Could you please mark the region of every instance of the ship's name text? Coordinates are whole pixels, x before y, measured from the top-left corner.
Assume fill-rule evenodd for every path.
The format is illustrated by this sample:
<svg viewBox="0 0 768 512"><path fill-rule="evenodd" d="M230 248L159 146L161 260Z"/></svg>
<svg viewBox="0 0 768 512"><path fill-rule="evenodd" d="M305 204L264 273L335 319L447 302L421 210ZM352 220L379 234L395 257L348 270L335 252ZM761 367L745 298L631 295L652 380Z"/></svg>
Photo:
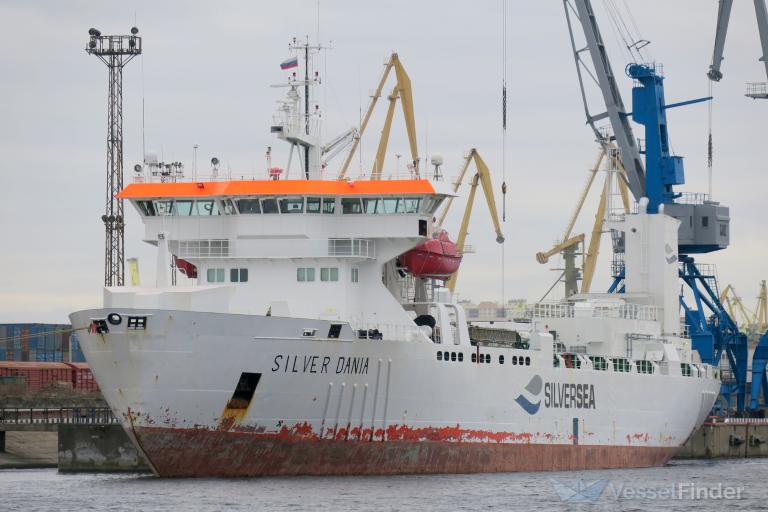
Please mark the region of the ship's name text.
<svg viewBox="0 0 768 512"><path fill-rule="evenodd" d="M279 354L274 357L273 365L271 369L272 372L324 374L324 373L349 374L367 374L369 369L369 357L346 357L340 356L334 360L330 356L308 355L285 355Z"/></svg>

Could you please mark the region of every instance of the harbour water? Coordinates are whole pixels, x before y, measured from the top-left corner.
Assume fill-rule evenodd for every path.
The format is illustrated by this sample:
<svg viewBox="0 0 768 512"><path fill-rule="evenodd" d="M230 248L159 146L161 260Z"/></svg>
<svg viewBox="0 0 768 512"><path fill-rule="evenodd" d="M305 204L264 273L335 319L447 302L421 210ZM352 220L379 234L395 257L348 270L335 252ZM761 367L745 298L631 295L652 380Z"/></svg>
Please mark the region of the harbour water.
<svg viewBox="0 0 768 512"><path fill-rule="evenodd" d="M520 511L539 510L642 511L651 510L680 511L696 508L697 512L729 510L768 511L768 490L765 480L768 475L768 458L708 461L675 461L662 468L576 472L376 477L316 477L229 479L162 479L147 475L127 474L60 474L54 469L0 471L0 510L23 511L177 511L332 510L336 511L463 510L469 511L488 510Z"/></svg>

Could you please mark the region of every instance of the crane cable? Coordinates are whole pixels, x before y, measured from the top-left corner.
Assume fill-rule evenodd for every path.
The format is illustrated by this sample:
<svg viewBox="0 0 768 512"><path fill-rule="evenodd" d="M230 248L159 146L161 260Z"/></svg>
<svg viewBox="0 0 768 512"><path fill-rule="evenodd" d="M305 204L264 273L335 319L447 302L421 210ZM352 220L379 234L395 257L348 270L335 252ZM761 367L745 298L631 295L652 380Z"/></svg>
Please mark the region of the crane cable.
<svg viewBox="0 0 768 512"><path fill-rule="evenodd" d="M713 119L713 101L714 103L713 88L714 83L712 80L708 80L709 84L709 95L711 99L708 103L708 133L707 156L708 180L708 190L709 200L712 201L712 185L713 163L713 137L712 133Z"/></svg>
<svg viewBox="0 0 768 512"><path fill-rule="evenodd" d="M506 84L507 72L506 66L507 62L507 5L506 0L502 0L502 171L503 175L502 190L502 221L506 222L506 141L507 119L507 88Z"/></svg>
<svg viewBox="0 0 768 512"><path fill-rule="evenodd" d="M502 192L502 222L506 222L506 147L507 125L507 89L506 85L507 71L507 0L502 0L502 177L503 177L501 190ZM501 248L501 307L505 310L505 245L502 241Z"/></svg>

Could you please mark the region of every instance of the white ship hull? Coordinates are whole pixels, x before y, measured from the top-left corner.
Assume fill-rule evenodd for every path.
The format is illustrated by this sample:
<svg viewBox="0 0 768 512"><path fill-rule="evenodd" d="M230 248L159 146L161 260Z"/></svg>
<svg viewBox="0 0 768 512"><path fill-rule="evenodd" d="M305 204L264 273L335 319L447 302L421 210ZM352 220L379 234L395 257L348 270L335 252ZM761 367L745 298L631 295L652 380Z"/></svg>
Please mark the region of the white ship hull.
<svg viewBox="0 0 768 512"><path fill-rule="evenodd" d="M157 474L164 476L242 476L292 474L378 474L554 470L651 466L664 464L704 420L715 400L720 384L711 368L687 378L674 371L647 374L553 367L551 352L481 347L481 360L490 355L490 363L472 363L473 347L435 344L421 341L323 339L331 323L321 320L163 310L118 310L114 308L73 312L71 320L103 394ZM92 320L114 314L148 316L147 330L127 330L125 319L104 335L86 331ZM243 371L261 376L246 409L234 410L227 407ZM437 352L457 354L457 361L438 359ZM302 338L303 329L317 329L318 338Z"/></svg>

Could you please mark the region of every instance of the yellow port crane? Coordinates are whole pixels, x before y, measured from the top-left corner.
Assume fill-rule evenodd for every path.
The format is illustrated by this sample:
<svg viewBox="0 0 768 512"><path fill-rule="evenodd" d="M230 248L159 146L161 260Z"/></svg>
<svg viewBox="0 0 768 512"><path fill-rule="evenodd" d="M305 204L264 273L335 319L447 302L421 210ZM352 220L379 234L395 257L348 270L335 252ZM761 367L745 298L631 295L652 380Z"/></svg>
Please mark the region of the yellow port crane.
<svg viewBox="0 0 768 512"><path fill-rule="evenodd" d="M395 69L396 84L388 97L389 105L381 135L370 179L377 180L381 178L390 131L397 100L399 99L402 107L412 160L413 172L418 178L419 172L419 162L411 81L401 62L397 53L392 53L390 57L385 64L384 70L374 93L371 97L367 110L362 120L358 133L346 158L342 165L338 178L340 180L345 178L349 166L367 126L376 104L381 95L388 77L392 69Z"/></svg>
<svg viewBox="0 0 768 512"><path fill-rule="evenodd" d="M760 286L760 291L758 297L758 301L754 319L757 332L764 333L768 328L768 287L766 284L766 280L762 280Z"/></svg>
<svg viewBox="0 0 768 512"><path fill-rule="evenodd" d="M453 185L454 194L459 190L470 164L474 161L476 172L471 181L470 188L456 243L458 253L464 255L465 243L477 188L481 184L491 218L496 234L496 241L500 244L504 242L504 237L502 232L492 186L489 168L479 154L476 148L472 148L465 156L459 175ZM454 198L450 197L446 201L436 223L437 227L442 227ZM458 271L451 276L446 285L452 293L455 289L458 275Z"/></svg>
<svg viewBox="0 0 768 512"><path fill-rule="evenodd" d="M572 235L572 231L581 212L603 162L608 158L606 174L606 179L603 185L588 245L586 251L582 251L581 293L586 293L590 291L600 247L601 238L603 230L611 192L612 173L616 171L618 187L625 214L630 212L630 204L625 172L621 164L617 147L611 143L602 144L594 165L590 170L585 185L582 189L561 240L550 249L536 253L536 260L541 264L547 263L551 257L557 254L562 254L566 266L561 275L565 283L565 297L569 296L579 292L578 286L579 272L575 262L578 246L584 244L586 238L585 234Z"/></svg>
<svg viewBox="0 0 768 512"><path fill-rule="evenodd" d="M357 135L338 175L339 180L345 179L349 166L372 115L374 109L381 95L390 72L395 69L396 84L388 98L389 103L370 178L375 181L381 179L393 118L398 98L402 107L412 160L412 167L415 177L419 177L419 160L417 144L412 87L410 79L401 62L397 53L392 53L385 65L383 72L363 118ZM467 202L455 245L459 254L464 254L466 238L478 184L482 186L496 234L496 240L499 244L504 242L488 167L476 149L472 148L466 155L458 177L453 186L453 191L457 192L462 183L470 165L474 160L476 172L472 179ZM435 227L441 228L454 197L449 197L446 201ZM448 281L446 285L452 292L455 290L458 271ZM439 171L436 167L436 176Z"/></svg>
<svg viewBox="0 0 768 512"><path fill-rule="evenodd" d="M768 292L765 280L762 280L759 287L759 294L757 298L757 304L754 311L746 307L733 286L729 284L723 290L720 296L720 301L726 309L731 317L736 321L738 325L746 330L748 334L763 334L768 328Z"/></svg>

